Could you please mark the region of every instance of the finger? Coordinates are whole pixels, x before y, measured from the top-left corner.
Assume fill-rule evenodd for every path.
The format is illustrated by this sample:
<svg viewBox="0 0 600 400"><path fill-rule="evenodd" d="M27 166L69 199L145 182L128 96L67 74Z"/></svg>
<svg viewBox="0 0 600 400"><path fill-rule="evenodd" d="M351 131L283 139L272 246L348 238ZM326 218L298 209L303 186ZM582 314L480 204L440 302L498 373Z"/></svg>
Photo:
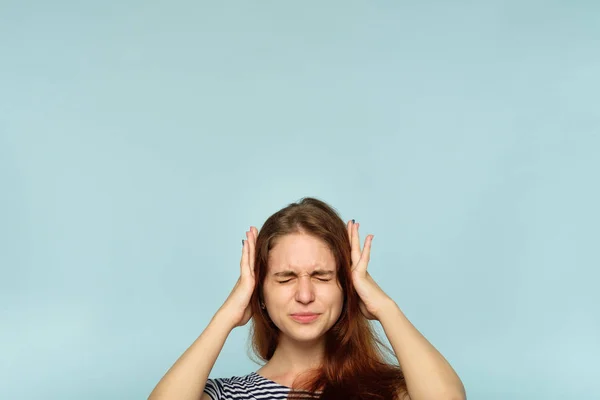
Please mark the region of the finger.
<svg viewBox="0 0 600 400"><path fill-rule="evenodd" d="M256 237L254 233L254 227L250 227L250 231L248 232L249 256L249 260L248 264L249 266L251 276L254 276L255 253Z"/></svg>
<svg viewBox="0 0 600 400"><path fill-rule="evenodd" d="M258 228L254 227L250 228L253 230L254 234L253 240L254 246L254 253L252 259L252 271L254 277L255 275L255 269L256 249L256 245L259 232Z"/></svg>
<svg viewBox="0 0 600 400"><path fill-rule="evenodd" d="M352 220L349 220L347 223L347 229L348 239L351 245L352 241L352 226L353 224Z"/></svg>
<svg viewBox="0 0 600 400"><path fill-rule="evenodd" d="M352 229L353 229L352 234L352 252L351 250L353 264L355 265L359 262L361 254L360 243L360 238L358 230L359 228L359 224L357 221L355 224L354 222Z"/></svg>
<svg viewBox="0 0 600 400"><path fill-rule="evenodd" d="M249 246L247 240L243 240L242 253L242 255L240 263L240 272L241 276L242 276L246 275L247 271L248 257L248 250ZM247 237L247 233L246 231L246 235Z"/></svg>
<svg viewBox="0 0 600 400"><path fill-rule="evenodd" d="M256 245L257 238L259 234L259 232L257 228L253 226L252 225L251 229L254 234L253 240L255 245Z"/></svg>
<svg viewBox="0 0 600 400"><path fill-rule="evenodd" d="M372 242L374 235L368 235L365 241L364 247L361 256L360 261L357 267L361 269L366 271L370 260L370 255Z"/></svg>

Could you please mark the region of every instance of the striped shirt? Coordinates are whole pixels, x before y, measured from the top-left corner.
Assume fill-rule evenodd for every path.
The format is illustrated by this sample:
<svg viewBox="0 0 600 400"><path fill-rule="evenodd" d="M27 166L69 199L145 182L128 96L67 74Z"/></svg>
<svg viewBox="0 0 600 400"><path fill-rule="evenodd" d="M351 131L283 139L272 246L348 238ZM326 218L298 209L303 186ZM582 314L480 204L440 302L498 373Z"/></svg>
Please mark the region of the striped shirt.
<svg viewBox="0 0 600 400"><path fill-rule="evenodd" d="M286 399L291 389L259 375L255 371L243 376L236 376L229 378L218 378L208 379L204 388L204 392L208 394L212 400L227 400L231 399L250 400L281 400Z"/></svg>

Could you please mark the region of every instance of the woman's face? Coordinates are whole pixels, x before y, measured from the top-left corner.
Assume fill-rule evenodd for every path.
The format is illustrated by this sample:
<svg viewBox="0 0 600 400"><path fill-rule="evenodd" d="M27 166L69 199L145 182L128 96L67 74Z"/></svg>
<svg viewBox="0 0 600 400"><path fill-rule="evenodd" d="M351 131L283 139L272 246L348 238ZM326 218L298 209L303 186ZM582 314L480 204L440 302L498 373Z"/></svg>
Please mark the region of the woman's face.
<svg viewBox="0 0 600 400"><path fill-rule="evenodd" d="M317 339L324 335L335 323L339 317L343 306L343 291L338 281L335 258L326 244L319 239L302 233L295 233L278 238L276 243L269 253L268 269L263 288L264 301L270 318L282 333L298 341L304 341ZM293 314L314 312L315 316L302 318Z"/></svg>

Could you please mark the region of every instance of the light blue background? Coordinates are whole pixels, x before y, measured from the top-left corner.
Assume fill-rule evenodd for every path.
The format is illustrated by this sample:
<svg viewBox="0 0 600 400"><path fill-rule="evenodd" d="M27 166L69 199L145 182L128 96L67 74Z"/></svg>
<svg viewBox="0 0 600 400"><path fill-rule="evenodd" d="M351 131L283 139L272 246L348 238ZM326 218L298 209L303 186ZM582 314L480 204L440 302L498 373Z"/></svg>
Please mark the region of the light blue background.
<svg viewBox="0 0 600 400"><path fill-rule="evenodd" d="M598 291L600 94L600 4L592 1L310 2L215 2L135 0L126 2L0 1L0 302L0 399L145 399L164 373L201 332L231 290L238 276L241 240L250 225L260 226L269 215L303 196L317 196L337 208L345 220L355 218L361 223L362 238L375 234L370 272L423 334L442 352L462 378L470 399L599 399L600 316ZM233 331L212 371L213 377L245 374L260 368L246 356L246 327Z"/></svg>

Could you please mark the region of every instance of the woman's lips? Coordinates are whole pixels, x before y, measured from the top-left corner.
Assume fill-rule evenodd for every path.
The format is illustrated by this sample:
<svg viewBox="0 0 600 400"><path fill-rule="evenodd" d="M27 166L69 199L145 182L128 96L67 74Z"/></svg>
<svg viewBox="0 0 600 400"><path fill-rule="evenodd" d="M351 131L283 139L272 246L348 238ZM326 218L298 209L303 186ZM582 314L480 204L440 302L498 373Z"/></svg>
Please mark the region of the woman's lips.
<svg viewBox="0 0 600 400"><path fill-rule="evenodd" d="M320 314L293 314L292 313L291 318L298 322L303 323L308 323L312 322L318 318Z"/></svg>

